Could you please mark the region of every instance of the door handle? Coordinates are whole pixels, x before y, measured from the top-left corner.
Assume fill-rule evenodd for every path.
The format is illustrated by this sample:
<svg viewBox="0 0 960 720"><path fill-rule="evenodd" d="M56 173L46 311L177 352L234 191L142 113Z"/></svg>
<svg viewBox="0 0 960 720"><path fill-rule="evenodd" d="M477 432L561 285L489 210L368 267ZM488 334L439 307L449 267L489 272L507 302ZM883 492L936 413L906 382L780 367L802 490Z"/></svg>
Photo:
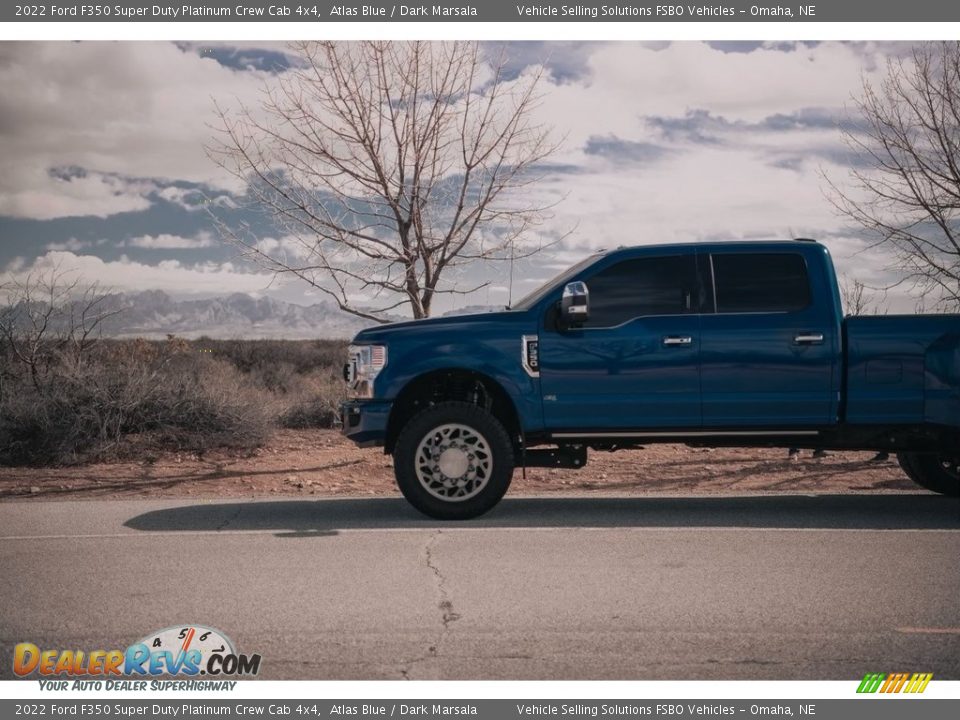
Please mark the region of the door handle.
<svg viewBox="0 0 960 720"><path fill-rule="evenodd" d="M665 336L662 341L664 346L688 346L692 345L692 337L688 336Z"/></svg>
<svg viewBox="0 0 960 720"><path fill-rule="evenodd" d="M824 335L821 333L806 332L798 334L794 337L794 344L822 344L824 340Z"/></svg>

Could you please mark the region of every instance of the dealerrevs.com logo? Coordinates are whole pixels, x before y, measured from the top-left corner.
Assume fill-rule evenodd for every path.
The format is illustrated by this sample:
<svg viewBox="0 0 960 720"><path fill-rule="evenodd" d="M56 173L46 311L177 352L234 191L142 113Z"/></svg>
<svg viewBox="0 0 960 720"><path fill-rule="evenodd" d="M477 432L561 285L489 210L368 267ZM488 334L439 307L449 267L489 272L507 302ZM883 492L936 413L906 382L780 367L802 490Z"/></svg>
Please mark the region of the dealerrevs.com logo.
<svg viewBox="0 0 960 720"><path fill-rule="evenodd" d="M259 671L261 658L259 654L246 655L237 653L231 640L216 629L199 625L171 626L151 634L123 650L42 649L32 642L17 643L14 650L13 667L16 677L26 677L35 673L42 677L65 676L69 677L204 676L255 676Z"/></svg>
<svg viewBox="0 0 960 720"><path fill-rule="evenodd" d="M881 693L885 694L900 693L916 694L923 693L933 676L933 673L867 673L862 680L856 692L861 693Z"/></svg>

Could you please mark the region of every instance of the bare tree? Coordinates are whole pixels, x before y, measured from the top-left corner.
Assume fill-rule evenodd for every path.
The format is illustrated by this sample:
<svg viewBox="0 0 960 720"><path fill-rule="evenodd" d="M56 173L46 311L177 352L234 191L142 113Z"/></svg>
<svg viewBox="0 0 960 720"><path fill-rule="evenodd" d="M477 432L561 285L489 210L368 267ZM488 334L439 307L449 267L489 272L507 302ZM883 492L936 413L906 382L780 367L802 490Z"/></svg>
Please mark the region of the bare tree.
<svg viewBox="0 0 960 720"><path fill-rule="evenodd" d="M840 277L839 287L844 311L847 315L877 315L886 313L886 307L882 304L881 299L876 297L876 292L860 280L844 275Z"/></svg>
<svg viewBox="0 0 960 720"><path fill-rule="evenodd" d="M99 339L103 322L122 310L106 306L107 295L95 284L82 287L78 279L72 279L57 267L45 273L29 275L22 279L12 279L0 287L0 339L6 347L6 354L14 361L21 363L28 373L33 387L39 392L43 392L43 382L53 363L67 361L78 364Z"/></svg>
<svg viewBox="0 0 960 720"><path fill-rule="evenodd" d="M246 257L275 273L296 276L334 299L341 309L369 320L384 321L389 312L406 305L415 318L428 317L436 294L474 292L488 283L464 290L449 281L458 268L477 261L525 258L542 248L544 241L530 237L548 215L553 203L535 197L531 185L538 180L537 168L557 147L548 128L534 120L542 69L508 78L503 56L490 63L475 42L306 42L293 45L300 65L264 87L261 106L230 111L218 105L217 143L207 151L222 168L247 185L249 198L281 229L282 239L260 239L247 227L221 227L222 232Z"/></svg>
<svg viewBox="0 0 960 720"><path fill-rule="evenodd" d="M863 167L851 170L851 185L844 189L831 181L835 205L868 232L873 245L892 251L899 280L894 284L909 283L925 295L933 295L935 304L948 307L960 305L960 115L960 41L918 44L909 58L889 60L884 79L874 85L865 80L861 97L856 102L861 120L843 131L846 142L863 159Z"/></svg>

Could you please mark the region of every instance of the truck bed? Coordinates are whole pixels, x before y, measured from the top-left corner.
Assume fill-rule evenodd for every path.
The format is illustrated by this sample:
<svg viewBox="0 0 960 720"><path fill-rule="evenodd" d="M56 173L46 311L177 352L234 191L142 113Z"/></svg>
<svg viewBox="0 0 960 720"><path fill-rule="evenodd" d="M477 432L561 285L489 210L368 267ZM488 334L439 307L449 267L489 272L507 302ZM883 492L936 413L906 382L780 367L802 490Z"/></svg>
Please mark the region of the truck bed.
<svg viewBox="0 0 960 720"><path fill-rule="evenodd" d="M851 424L904 424L929 423L955 426L960 425L960 315L920 315L856 316L843 320L843 334L846 358L844 403L841 407L841 420Z"/></svg>

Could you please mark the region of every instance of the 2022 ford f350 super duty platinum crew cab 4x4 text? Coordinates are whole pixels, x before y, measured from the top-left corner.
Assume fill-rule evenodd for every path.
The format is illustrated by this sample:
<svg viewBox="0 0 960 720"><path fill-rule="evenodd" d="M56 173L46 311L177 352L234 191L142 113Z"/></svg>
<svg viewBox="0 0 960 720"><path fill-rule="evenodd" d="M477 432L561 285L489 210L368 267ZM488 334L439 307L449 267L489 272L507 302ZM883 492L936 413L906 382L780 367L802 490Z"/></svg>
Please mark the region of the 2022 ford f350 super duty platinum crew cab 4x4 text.
<svg viewBox="0 0 960 720"><path fill-rule="evenodd" d="M364 330L354 338L345 372L352 397L342 408L343 433L360 445L380 445L393 455L397 482L405 497L424 514L443 519L473 518L492 508L506 492L516 466L583 467L588 449L611 450L659 441L721 446L768 446L895 451L906 474L923 487L945 495L960 496L960 315L844 317L832 261L826 248L812 240L647 246L624 248L591 256L503 312L402 322Z"/></svg>

